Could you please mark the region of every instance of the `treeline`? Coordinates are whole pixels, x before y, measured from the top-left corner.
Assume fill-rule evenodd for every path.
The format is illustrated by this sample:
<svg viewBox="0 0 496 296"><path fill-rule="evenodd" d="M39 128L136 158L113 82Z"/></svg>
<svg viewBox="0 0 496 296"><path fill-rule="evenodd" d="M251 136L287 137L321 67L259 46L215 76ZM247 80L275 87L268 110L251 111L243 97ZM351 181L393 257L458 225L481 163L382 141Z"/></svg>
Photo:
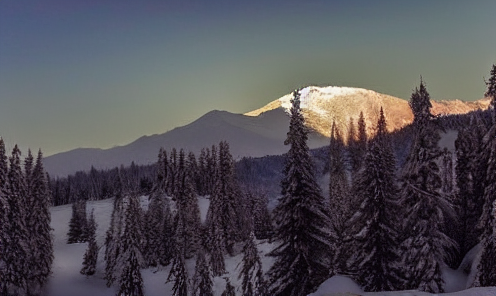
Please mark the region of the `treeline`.
<svg viewBox="0 0 496 296"><path fill-rule="evenodd" d="M49 210L50 198L47 177L43 167L41 149L35 160L30 150L22 163L21 158L21 152L17 146L13 148L11 156L7 158L4 141L0 137L0 295L40 295L50 276L53 257L53 246L50 223L51 219Z"/></svg>
<svg viewBox="0 0 496 296"><path fill-rule="evenodd" d="M174 283L173 292L178 295L189 295L193 290L195 295L207 295L212 289L212 276L219 276L225 273L224 255L228 254L233 256L242 252L249 252L245 260L251 265L252 256L258 256L253 240L270 238L272 231L272 225L265 194L239 186L235 176L234 162L230 153L228 143L222 142L210 149L203 149L197 161L195 155L181 150L172 149L169 154L166 150L161 149L158 156L156 175L146 211L139 206L138 192L125 192L123 179L117 176L117 191L110 223L105 242L105 276L108 286L117 285L120 295L143 295L143 286L140 269L146 267L172 264L168 280ZM68 242L94 241L94 230L87 230L86 224L95 225L94 222L86 222L85 200L74 203L69 227ZM98 247L92 243L88 245L81 273L88 275L94 274L95 270L97 252L91 250ZM198 195L207 196L210 201L206 221L201 221ZM197 270L195 275L187 275L185 260L195 257L197 261ZM244 247L246 240L252 240L252 248ZM245 272L252 273L251 268Z"/></svg>

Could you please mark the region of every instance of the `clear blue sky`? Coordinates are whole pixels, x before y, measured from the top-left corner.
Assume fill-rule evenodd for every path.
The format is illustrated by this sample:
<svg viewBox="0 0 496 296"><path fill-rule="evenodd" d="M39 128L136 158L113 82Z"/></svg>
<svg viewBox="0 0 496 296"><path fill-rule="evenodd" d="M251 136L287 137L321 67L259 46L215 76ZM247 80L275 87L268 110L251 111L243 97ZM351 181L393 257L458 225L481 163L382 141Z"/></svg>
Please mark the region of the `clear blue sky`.
<svg viewBox="0 0 496 296"><path fill-rule="evenodd" d="M79 147L109 147L126 144L143 135L161 133L190 122L212 109L219 109L241 113L260 107L297 87L311 84L362 87L407 99L422 75L433 98L473 100L481 98L484 91L483 77L488 75L491 65L496 62L496 1L380 1L358 0L344 1L306 0L246 1L164 0L142 1L114 0L1 0L0 5L0 134L11 148L14 143L37 150L40 146L47 155Z"/></svg>

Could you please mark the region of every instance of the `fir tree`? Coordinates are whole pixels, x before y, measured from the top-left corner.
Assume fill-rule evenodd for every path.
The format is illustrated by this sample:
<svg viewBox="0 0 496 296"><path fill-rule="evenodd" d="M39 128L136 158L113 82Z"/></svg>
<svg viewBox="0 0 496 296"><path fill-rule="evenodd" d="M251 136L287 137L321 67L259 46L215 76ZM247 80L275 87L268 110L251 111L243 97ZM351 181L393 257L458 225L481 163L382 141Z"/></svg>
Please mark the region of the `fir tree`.
<svg viewBox="0 0 496 296"><path fill-rule="evenodd" d="M447 250L456 244L444 233L445 217L453 214L452 205L439 193L442 183L437 163L437 159L441 154L438 144L440 136L430 111L431 104L429 95L422 80L420 86L416 89L411 98L410 105L414 114L414 120L415 138L401 178L402 184L402 189L400 193L402 210L404 210L403 235L402 263L405 269L403 271L407 281L407 287L424 291L438 293L444 291L444 282L441 275L441 269L447 256Z"/></svg>
<svg viewBox="0 0 496 296"><path fill-rule="evenodd" d="M485 150L488 156L486 180L484 190L484 202L483 211L480 220L479 225L483 230L481 237L481 243L482 249L479 262L477 267L477 271L474 286L496 286L496 109L493 108L496 107L496 65L492 65L491 76L488 82L486 82L487 88L485 95L491 98L492 112L492 126L485 138L487 141L485 146Z"/></svg>
<svg viewBox="0 0 496 296"><path fill-rule="evenodd" d="M174 255L172 264L169 275L166 282L174 282L172 290L173 295L188 295L188 275L187 270L185 266L185 260L184 256L185 252L185 243L183 235L181 235L184 231L183 219L179 217L176 223L176 228L174 238ZM182 213L178 213L178 215L182 215Z"/></svg>
<svg viewBox="0 0 496 296"><path fill-rule="evenodd" d="M360 112L358 123L358 134L355 130L354 124L352 119L350 119L350 125L347 143L348 142L350 162L351 166L352 178L353 181L355 175L359 172L366 152L367 146L367 142L366 125L364 117L363 112Z"/></svg>
<svg viewBox="0 0 496 296"><path fill-rule="evenodd" d="M487 97L491 98L491 105L493 108L493 110L496 110L496 64L493 64L491 69L490 74L489 80L485 82L487 89L485 93L485 97ZM496 115L493 114L493 116L496 116Z"/></svg>
<svg viewBox="0 0 496 296"><path fill-rule="evenodd" d="M122 186L118 185L118 192L114 199L113 208L109 228L106 233L105 248L106 246L104 259L106 264L105 269L105 277L107 286L110 287L118 277L118 270L116 270L117 261L122 251L123 245L122 247L121 237L123 233L124 217L124 210L122 190Z"/></svg>
<svg viewBox="0 0 496 296"><path fill-rule="evenodd" d="M255 237L252 231L243 249L243 258L241 263L242 265L238 279L242 279L242 294L246 296L263 296L267 294L265 290L266 286L264 280L261 260L258 254L258 250L255 244Z"/></svg>
<svg viewBox="0 0 496 296"><path fill-rule="evenodd" d="M173 226L173 219L170 207L168 201L165 206L163 225L162 231L159 236L161 239L161 243L162 249L160 250L159 263L164 266L169 265L173 257L174 244L173 239L173 235L174 231Z"/></svg>
<svg viewBox="0 0 496 296"><path fill-rule="evenodd" d="M4 276L2 282L15 294L21 294L26 291L29 266L27 266L29 253L29 235L26 223L26 187L24 178L21 167L20 157L21 153L16 144L9 159L10 165L7 178L7 198L9 210L7 214L7 219L9 222L5 230L6 242L4 253Z"/></svg>
<svg viewBox="0 0 496 296"><path fill-rule="evenodd" d="M312 291L324 280L329 276L329 258L332 254L331 248L329 227L330 223L324 199L315 178L313 170L313 164L307 144L308 132L304 125L304 119L300 109L300 93L297 89L293 94L291 113L290 126L285 144L289 144L290 148L286 157L286 165L284 171L284 177L281 184L282 190L282 195L274 211L274 217L276 226L274 238L278 244L269 254L275 258L274 266L268 271L269 289L269 295L305 295Z"/></svg>
<svg viewBox="0 0 496 296"><path fill-rule="evenodd" d="M8 219L9 208L8 195L8 189L7 185L8 177L8 160L6 155L5 144L2 138L0 136L0 279L5 279L5 266L6 264L5 259L6 255L5 253L8 241L7 232L10 228L10 222ZM0 295L7 295L7 282L4 280L0 280Z"/></svg>
<svg viewBox="0 0 496 296"><path fill-rule="evenodd" d="M260 192L255 194L248 192L246 198L253 202L251 213L252 221L249 222L253 224L253 230L254 234L257 239L267 239L271 237L273 230L272 224L271 217L268 207L268 199L265 194Z"/></svg>
<svg viewBox="0 0 496 296"><path fill-rule="evenodd" d="M154 192L151 196L151 200L146 214L145 215L145 243L144 254L146 265L155 267L159 264L161 255L163 257L164 242L160 234L163 233L165 224L164 222L165 216L165 203L164 196Z"/></svg>
<svg viewBox="0 0 496 296"><path fill-rule="evenodd" d="M35 165L31 177L31 218L28 227L31 238L30 264L29 290L28 293L40 293L41 289L47 284L51 272L51 268L53 260L53 242L51 234L51 228L50 224L51 218L49 209L51 202L51 198L48 186L48 181L43 167L42 158L43 156L41 150L39 150Z"/></svg>
<svg viewBox="0 0 496 296"><path fill-rule="evenodd" d="M459 255L458 262L461 262L466 253L477 244L481 232L477 227L478 221L482 213L483 200L481 194L476 194L475 185L480 182L476 179L478 172L478 164L477 160L481 149L481 145L482 137L479 138L479 131L480 127L476 124L476 119L472 117L470 126L462 129L458 132L458 136L455 142L456 154L456 160L455 171L457 190L454 201L458 219L456 239L459 246Z"/></svg>
<svg viewBox="0 0 496 296"><path fill-rule="evenodd" d="M194 279L194 295L213 296L213 287L212 274L209 266L206 260L204 250L197 251Z"/></svg>
<svg viewBox="0 0 496 296"><path fill-rule="evenodd" d="M237 196L238 192L235 184L234 173L234 162L229 151L229 144L226 142L219 142L219 155L218 174L216 177L216 181L214 191L211 198L212 202L219 203L220 210L215 214L220 215L220 221L223 233L224 245L227 252L232 256L234 255L234 245L239 239L238 231L239 227L236 205L240 203L237 202Z"/></svg>
<svg viewBox="0 0 496 296"><path fill-rule="evenodd" d="M143 258L140 250L142 242L140 225L141 221L140 213L141 213L138 197L132 194L129 198L129 203L126 210L125 219L125 226L122 241L122 252L119 258L119 269L121 272L119 279L119 289L118 296L143 296L144 294L143 280L141 274L140 268L143 264Z"/></svg>
<svg viewBox="0 0 496 296"><path fill-rule="evenodd" d="M88 243L87 249L84 255L83 266L80 273L88 276L94 274L96 270L96 265L98 257L98 253L99 249L96 240L96 231L97 225L94 216L94 212L92 211L89 219L87 227Z"/></svg>
<svg viewBox="0 0 496 296"><path fill-rule="evenodd" d="M347 270L345 259L350 256L349 252L351 249L348 245L350 241L347 232L347 227L346 222L351 216L352 207L350 190L345 165L345 152L343 139L334 121L331 127L329 169L329 210L331 222L331 226L340 244L334 247L336 251L332 264L336 271L344 274Z"/></svg>
<svg viewBox="0 0 496 296"><path fill-rule="evenodd" d="M395 215L398 211L396 182L395 177L395 161L393 151L388 138L384 114L381 107L377 130L377 134L369 145L364 161L364 166L357 178L357 190L360 194L361 203L358 210L351 219L352 231L356 244L354 249L356 258L352 268L357 274L358 281L366 291L390 291L400 289L402 284L397 267L399 258L398 253L399 242L397 230L398 219Z"/></svg>
<svg viewBox="0 0 496 296"><path fill-rule="evenodd" d="M86 230L87 226L86 211L86 201L81 198L73 203L72 208L72 214L71 218L69 222L69 231L67 235L68 237L67 244L87 242Z"/></svg>

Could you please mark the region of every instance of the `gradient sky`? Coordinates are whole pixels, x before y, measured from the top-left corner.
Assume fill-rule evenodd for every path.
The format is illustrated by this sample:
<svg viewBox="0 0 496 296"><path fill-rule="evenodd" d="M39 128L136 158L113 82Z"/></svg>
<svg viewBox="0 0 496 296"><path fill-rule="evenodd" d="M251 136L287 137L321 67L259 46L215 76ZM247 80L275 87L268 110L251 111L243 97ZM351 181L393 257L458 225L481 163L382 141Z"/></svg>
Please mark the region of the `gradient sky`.
<svg viewBox="0 0 496 296"><path fill-rule="evenodd" d="M495 1L381 1L359 0L344 1L292 0L261 1L175 0L132 1L124 0L1 0L0 5L0 135L6 140L8 150L17 142L23 149L43 149L45 156L79 147L107 148L128 143L144 135L160 133L188 123L213 109L242 113L258 108L288 93L296 87L310 85L334 85L366 88L407 99L423 75L432 98L473 100L481 98L485 89L484 80L496 58Z"/></svg>

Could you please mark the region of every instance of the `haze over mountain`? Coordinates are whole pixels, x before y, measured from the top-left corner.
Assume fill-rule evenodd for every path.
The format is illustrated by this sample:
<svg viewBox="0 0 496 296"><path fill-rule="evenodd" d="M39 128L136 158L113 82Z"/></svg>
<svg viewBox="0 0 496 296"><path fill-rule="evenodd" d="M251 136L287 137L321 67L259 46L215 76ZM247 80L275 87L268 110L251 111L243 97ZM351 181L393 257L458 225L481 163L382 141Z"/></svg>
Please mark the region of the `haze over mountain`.
<svg viewBox="0 0 496 296"><path fill-rule="evenodd" d="M82 148L53 155L45 158L45 169L53 176L64 176L80 170L89 170L92 166L98 169L111 168L122 165L130 165L133 161L137 164L148 164L156 162L160 147L170 150L174 147L197 153L204 147L209 147L223 140L229 142L232 155L236 158L247 156L257 157L285 153L288 149L284 144L289 123L289 114L291 93L258 109L244 114L235 114L225 111L211 111L188 125L176 128L163 134L142 137L127 145L108 149ZM398 129L412 122L413 116L406 100L364 89L343 87L320 87L310 86L302 90L301 100L307 126L312 130L308 143L311 149L327 145L332 121L336 122L344 135L347 133L350 119L356 123L360 112L363 111L369 135L373 135L373 131L381 105L384 109L390 131ZM483 99L475 102L449 101L432 101L434 114L448 114L465 113L478 109L487 109L490 100Z"/></svg>

